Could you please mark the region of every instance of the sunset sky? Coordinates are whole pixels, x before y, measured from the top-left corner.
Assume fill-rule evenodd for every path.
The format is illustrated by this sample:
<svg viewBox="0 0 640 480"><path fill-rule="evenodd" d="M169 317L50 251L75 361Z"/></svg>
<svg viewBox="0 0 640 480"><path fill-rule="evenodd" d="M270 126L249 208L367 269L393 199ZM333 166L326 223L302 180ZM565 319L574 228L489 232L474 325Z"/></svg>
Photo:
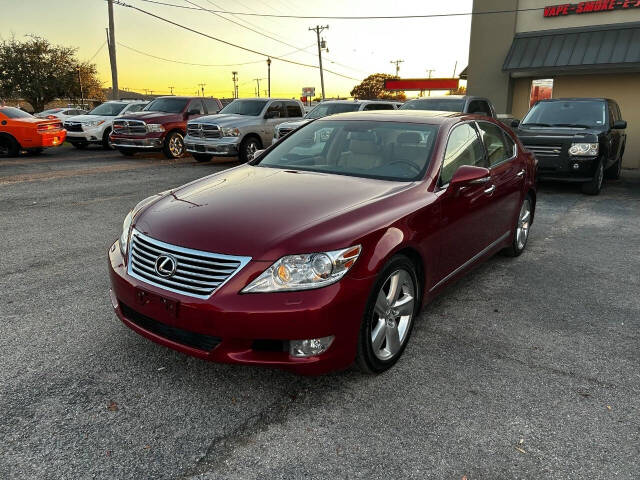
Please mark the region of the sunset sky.
<svg viewBox="0 0 640 480"><path fill-rule="evenodd" d="M284 19L271 17L222 15L155 4L142 0L124 0L129 4L218 38L269 54L304 63L318 65L315 33L308 30L311 26L328 24L329 28L323 34L330 52L323 55L324 67L352 78L344 78L325 72L326 96L346 96L357 82L373 72L395 73L391 60L402 59L400 77L427 77L427 69L434 69L433 76L450 77L457 61L457 73L467 65L471 16L391 20ZM266 89L267 68L265 58L203 37L131 9L115 5L116 34L120 88L166 94L172 85L176 94L194 95L200 83L205 83L205 94L229 98L232 93L232 70L238 71L240 96L254 96L256 83L253 79L262 77L261 90ZM108 24L107 3L103 0L0 0L0 35L6 39L13 34L19 39L28 34L37 34L55 43L77 48L80 60L93 60L106 87L111 85L105 30ZM159 0L178 5L228 11L266 14L363 16L458 13L471 11L472 0L398 0L324 0L318 3L295 0ZM313 86L320 93L319 70L272 60L272 96L299 97L303 86ZM272 40L233 23L231 20L280 40ZM145 53L172 60L166 61L155 59L130 50L125 45ZM179 64L172 61L203 64L224 66L200 66Z"/></svg>

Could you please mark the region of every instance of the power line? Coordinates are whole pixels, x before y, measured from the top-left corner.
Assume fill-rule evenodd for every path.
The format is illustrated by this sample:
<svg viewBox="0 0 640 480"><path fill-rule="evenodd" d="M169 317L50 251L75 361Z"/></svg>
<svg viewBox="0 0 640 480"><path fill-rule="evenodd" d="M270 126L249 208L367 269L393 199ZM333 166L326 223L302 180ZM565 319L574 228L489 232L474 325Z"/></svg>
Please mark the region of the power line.
<svg viewBox="0 0 640 480"><path fill-rule="evenodd" d="M409 19L432 18L480 15L527 12L530 11L542 11L546 7L536 7L520 9L495 10L479 12L463 12L440 14L405 15L367 16L325 16L273 14L242 12L238 12L222 10L212 10L203 8L184 5L180 5L156 0L139 0L141 1L154 4L190 10L204 10L216 13L235 15L261 17L289 18L296 19L320 19L343 20L374 20L397 19Z"/></svg>
<svg viewBox="0 0 640 480"><path fill-rule="evenodd" d="M87 62L88 63L90 63L102 50L105 46L106 45L106 41L102 43L102 44L94 54Z"/></svg>
<svg viewBox="0 0 640 480"><path fill-rule="evenodd" d="M294 61L246 47L218 38L165 18L132 5L127 4L120 0L114 0L114 4L124 7L133 9L140 12L169 24L176 26L191 32L219 42L239 49L260 55L264 57L268 57L288 63L315 69L317 66ZM360 79L348 76L331 70L325 69L325 71L344 78L352 80L359 81Z"/></svg>

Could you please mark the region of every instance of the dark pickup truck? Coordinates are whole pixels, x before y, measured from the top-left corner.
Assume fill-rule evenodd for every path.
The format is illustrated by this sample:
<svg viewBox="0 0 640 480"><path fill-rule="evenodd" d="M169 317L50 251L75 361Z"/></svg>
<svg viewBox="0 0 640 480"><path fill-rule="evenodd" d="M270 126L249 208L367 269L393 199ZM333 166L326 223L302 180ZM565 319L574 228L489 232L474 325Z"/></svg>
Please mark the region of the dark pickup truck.
<svg viewBox="0 0 640 480"><path fill-rule="evenodd" d="M622 120L619 107L614 100L602 98L558 98L538 101L530 110L521 122L513 121L511 126L526 148L535 154L538 161L538 177L543 180L556 180L582 183L582 192L595 196L600 192L604 177L614 179L620 178L622 159L625 150L627 121Z"/></svg>

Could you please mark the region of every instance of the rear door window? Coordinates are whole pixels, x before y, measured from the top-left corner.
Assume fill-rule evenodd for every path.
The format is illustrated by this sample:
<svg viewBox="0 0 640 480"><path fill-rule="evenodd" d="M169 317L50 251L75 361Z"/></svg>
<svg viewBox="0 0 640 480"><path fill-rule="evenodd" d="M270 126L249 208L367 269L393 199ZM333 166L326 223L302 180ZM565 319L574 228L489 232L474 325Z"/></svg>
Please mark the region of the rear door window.
<svg viewBox="0 0 640 480"><path fill-rule="evenodd" d="M303 113L301 108L300 105L295 102L286 102L286 109L287 117L292 118L298 118L303 116Z"/></svg>
<svg viewBox="0 0 640 480"><path fill-rule="evenodd" d="M488 155L489 166L492 167L504 162L513 156L513 149L507 144L503 130L496 125L488 122L477 122L480 132L480 133Z"/></svg>

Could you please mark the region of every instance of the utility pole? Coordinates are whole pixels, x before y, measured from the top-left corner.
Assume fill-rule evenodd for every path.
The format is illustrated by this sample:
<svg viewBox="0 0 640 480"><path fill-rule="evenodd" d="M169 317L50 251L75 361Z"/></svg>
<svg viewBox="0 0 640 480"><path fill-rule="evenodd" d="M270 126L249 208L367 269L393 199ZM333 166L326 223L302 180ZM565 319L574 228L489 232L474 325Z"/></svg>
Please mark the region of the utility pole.
<svg viewBox="0 0 640 480"><path fill-rule="evenodd" d="M317 25L315 28L311 27L307 30L316 32L318 50L320 75L321 85L322 99L325 100L325 91L323 75L322 56L321 54L322 50L325 46L325 42L320 40L320 33L324 30L329 28L328 24L324 26Z"/></svg>
<svg viewBox="0 0 640 480"><path fill-rule="evenodd" d="M108 5L109 27L107 31L107 41L110 60L112 79L112 97L115 101L119 98L118 77L117 71L116 50L115 32L113 8L113 0L108 0Z"/></svg>
<svg viewBox="0 0 640 480"><path fill-rule="evenodd" d="M264 80L264 78L255 78L254 81L256 81L257 87L256 92L256 96L259 97L260 97L260 80Z"/></svg>
<svg viewBox="0 0 640 480"><path fill-rule="evenodd" d="M390 61L391 64L395 64L396 70L396 77L400 78L399 77L399 71L400 67L399 64L404 62L404 60L398 59L396 60Z"/></svg>
<svg viewBox="0 0 640 480"><path fill-rule="evenodd" d="M268 72L268 88L267 93L268 91L267 97L271 97L271 69L270 71L271 65L271 60L268 56L267 62Z"/></svg>
<svg viewBox="0 0 640 480"><path fill-rule="evenodd" d="M428 78L432 78L432 73L436 70L434 69L428 69L427 68ZM431 96L431 90L428 91L428 96Z"/></svg>
<svg viewBox="0 0 640 480"><path fill-rule="evenodd" d="M232 76L234 86L233 91L233 98L238 98L238 73L237 71L233 71L232 73L233 77Z"/></svg>
<svg viewBox="0 0 640 480"><path fill-rule="evenodd" d="M168 87L170 91L170 95L173 95L173 91L175 87L174 86L170 86Z"/></svg>
<svg viewBox="0 0 640 480"><path fill-rule="evenodd" d="M84 108L83 87L81 75L81 71L80 67L77 67L78 80L79 82L81 98L81 108L85 109Z"/></svg>
<svg viewBox="0 0 640 480"><path fill-rule="evenodd" d="M198 84L201 89L202 95L203 98L204 96L204 92L206 84L202 83L201 83L199 84Z"/></svg>

